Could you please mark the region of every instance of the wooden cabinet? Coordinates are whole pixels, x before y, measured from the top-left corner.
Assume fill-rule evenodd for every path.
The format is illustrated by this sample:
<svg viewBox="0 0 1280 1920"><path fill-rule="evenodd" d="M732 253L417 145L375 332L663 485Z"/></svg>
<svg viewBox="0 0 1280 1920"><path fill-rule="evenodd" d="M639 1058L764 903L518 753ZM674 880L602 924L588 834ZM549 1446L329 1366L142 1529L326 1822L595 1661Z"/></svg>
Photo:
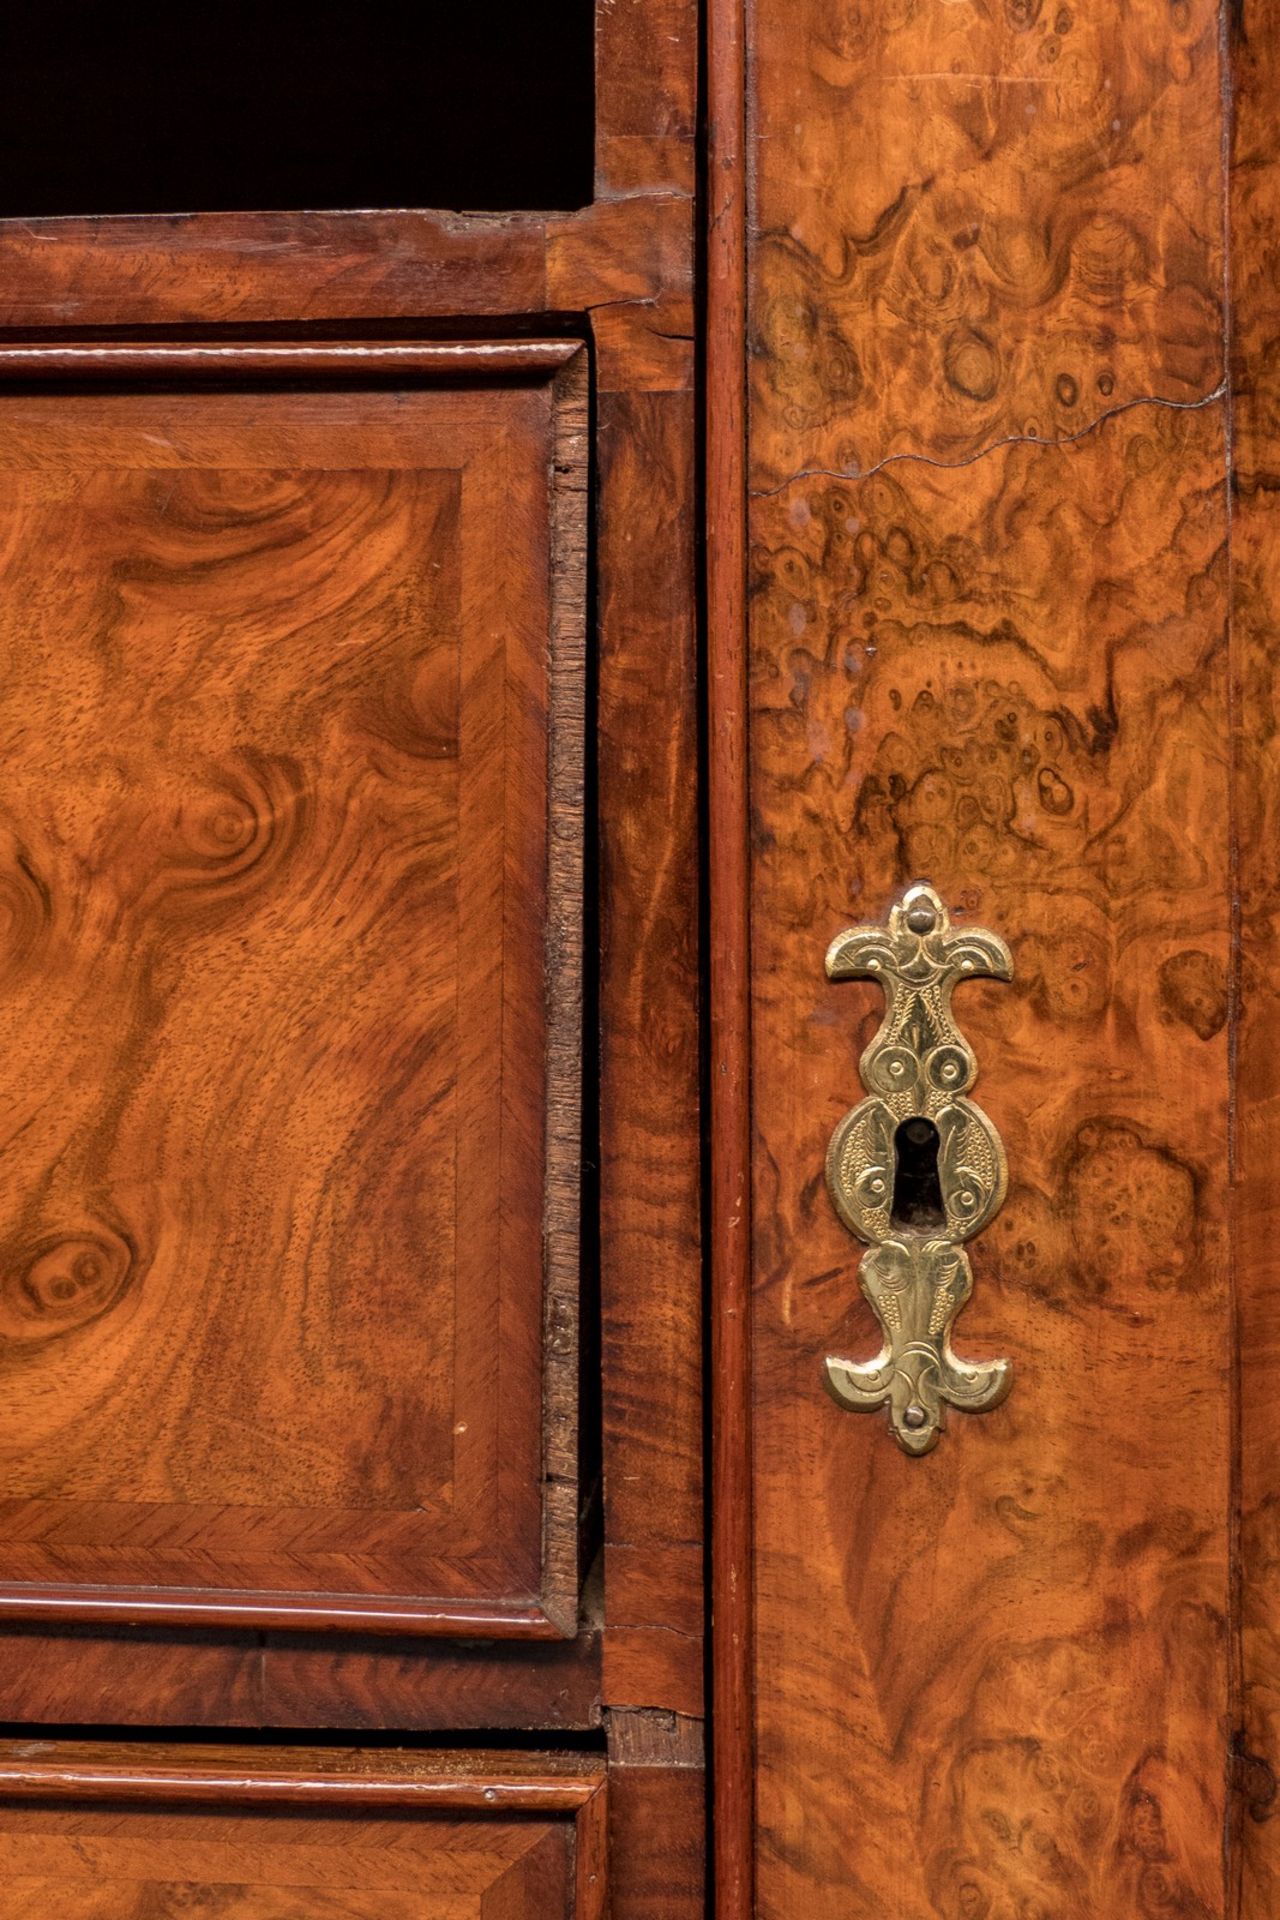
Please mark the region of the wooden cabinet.
<svg viewBox="0 0 1280 1920"><path fill-rule="evenodd" d="M0 1919L146 1920L200 1910L247 1920L508 1920L1271 1920L1280 1900L1275 1190L1277 404L1278 0L1248 0L1227 28L1203 0L1007 0L1001 8L803 0L597 0L592 192L578 83L590 48L565 7L560 92L537 93L562 211L529 212L478 118L447 179L508 183L444 211L263 211L188 139L194 213L115 212L127 168L89 205L0 219L0 1715ZM371 161L360 120L326 145Z"/></svg>
<svg viewBox="0 0 1280 1920"><path fill-rule="evenodd" d="M1263 1920L1277 1911L1275 1257L1275 892L1276 8L1247 4L1230 25L1199 6L848 7L712 5L712 414L710 588L712 827L728 847L712 946L720 1182L711 1217L720 1445L716 1461L718 1875L725 1915L827 1918ZM957 1252L946 1181L1000 1197L995 1153L943 1174L935 1217L898 1212L899 1150L846 1156L841 1118L863 1098L900 1118L935 1070L981 1102L1008 1151L1008 1194L967 1248L975 1286L954 1335L971 1384L998 1355L1012 1364L1012 1391L982 1414L947 1407L939 1342L966 1287L932 1297L939 1318L908 1326L915 1260ZM953 1009L967 1048L946 1053L944 923L907 889L935 887L960 938L988 928L1009 943L1012 979L972 947ZM893 925L857 966L826 963L846 928ZM836 1360L862 1392L825 1393Z"/></svg>

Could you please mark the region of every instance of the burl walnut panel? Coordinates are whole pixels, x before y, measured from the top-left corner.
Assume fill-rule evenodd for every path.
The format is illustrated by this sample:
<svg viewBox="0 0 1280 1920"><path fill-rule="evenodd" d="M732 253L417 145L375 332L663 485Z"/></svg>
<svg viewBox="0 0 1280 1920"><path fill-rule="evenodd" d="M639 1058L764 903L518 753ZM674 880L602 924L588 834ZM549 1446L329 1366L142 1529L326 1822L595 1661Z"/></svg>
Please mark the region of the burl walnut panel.
<svg viewBox="0 0 1280 1920"><path fill-rule="evenodd" d="M464 355L439 386L388 363L377 385L310 352L296 388L26 387L0 396L0 1112L0 1610L310 1622L499 1632L572 1630L574 1612L576 1029L581 727L581 355L567 342L497 382Z"/></svg>
<svg viewBox="0 0 1280 1920"><path fill-rule="evenodd" d="M754 742L758 824L755 904L756 1522L761 1915L864 1916L893 1912L967 1920L1028 1910L1076 1920L1108 1913L1221 1912L1231 1425L1227 1269L1227 696L1220 414L1129 412L1069 449L1009 448L960 473L904 462L861 484L804 481L757 513ZM880 1020L876 989L823 979L826 942L918 874L930 877L961 919L1003 931L1016 959L1014 986L963 985L955 1008L981 1066L977 1092L1007 1144L1012 1179L1006 1207L972 1247L977 1290L957 1329L967 1356L1012 1356L1014 1391L995 1413L951 1416L942 1446L922 1462L901 1455L880 1416L838 1412L821 1389L826 1353L873 1354L879 1333L856 1289L857 1247L836 1220L821 1174L829 1132L858 1092L857 1058Z"/></svg>
<svg viewBox="0 0 1280 1920"><path fill-rule="evenodd" d="M1280 262L1280 140L1277 136L1277 101L1280 97L1280 10L1273 0L1249 0L1232 15L1234 95L1230 215L1233 300L1233 385L1232 638L1238 721L1236 737L1239 903L1237 1178L1240 1435L1240 1702L1237 1760L1240 1920L1267 1920L1280 1909L1280 1415L1276 1386L1280 1355L1280 1185L1277 1181L1277 1141L1280 1137L1280 1051L1277 1047L1277 993L1280 988L1280 886L1277 882L1277 847L1280 843L1280 729L1277 725L1278 643L1277 610L1280 606L1280 312L1275 295Z"/></svg>
<svg viewBox="0 0 1280 1920"><path fill-rule="evenodd" d="M758 1909L761 1919L1134 1920L1225 1915L1233 1458L1229 1213L1232 713L1223 341L1222 105L1217 16L1199 0L1010 0L996 8L765 1L753 81L757 174L751 213L752 463L754 1318ZM965 1355L1013 1358L1013 1393L995 1412L951 1416L942 1446L922 1461L899 1453L879 1416L837 1411L821 1389L825 1354L874 1354L879 1334L854 1278L860 1249L838 1224L822 1179L826 1141L859 1092L858 1058L880 1018L878 989L824 980L826 943L919 879L937 887L961 923L992 927L1013 949L1014 983L961 986L955 1012L980 1064L977 1094L1009 1153L1010 1196L971 1250L977 1289L956 1330Z"/></svg>
<svg viewBox="0 0 1280 1920"><path fill-rule="evenodd" d="M1195 403L1224 377L1220 21L1212 0L1001 0L989 6L908 0L766 0L751 13L759 137L754 154L751 459L762 486L815 466L862 472L895 453L959 462L1012 435L1058 442L1087 431L1098 414L1148 396Z"/></svg>

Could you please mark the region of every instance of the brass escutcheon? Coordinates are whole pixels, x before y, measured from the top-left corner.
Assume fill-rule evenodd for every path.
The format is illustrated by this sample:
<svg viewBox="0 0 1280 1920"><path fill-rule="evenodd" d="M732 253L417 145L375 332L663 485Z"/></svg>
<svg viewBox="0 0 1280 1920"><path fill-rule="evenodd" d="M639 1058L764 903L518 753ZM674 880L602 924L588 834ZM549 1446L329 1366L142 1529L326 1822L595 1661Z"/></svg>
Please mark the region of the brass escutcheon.
<svg viewBox="0 0 1280 1920"><path fill-rule="evenodd" d="M959 1360L951 1348L951 1326L972 1292L972 1273L963 1244L992 1219L1006 1195L1007 1169L1001 1140L988 1116L967 1096L977 1075L977 1060L953 1020L950 997L958 981L972 977L1012 978L1012 956L999 936L981 929L954 930L939 894L924 883L911 886L889 912L887 926L857 926L837 936L825 957L829 979L872 978L883 985L886 1005L881 1027L861 1057L860 1075L868 1096L841 1119L832 1136L826 1162L827 1182L840 1219L868 1248L859 1266L859 1285L883 1328L883 1350L869 1363L828 1356L824 1367L826 1387L841 1407L865 1412L887 1404L893 1437L907 1453L920 1456L935 1447L945 1422L946 1403L975 1413L1000 1405L1013 1383L1009 1360L974 1363Z"/></svg>

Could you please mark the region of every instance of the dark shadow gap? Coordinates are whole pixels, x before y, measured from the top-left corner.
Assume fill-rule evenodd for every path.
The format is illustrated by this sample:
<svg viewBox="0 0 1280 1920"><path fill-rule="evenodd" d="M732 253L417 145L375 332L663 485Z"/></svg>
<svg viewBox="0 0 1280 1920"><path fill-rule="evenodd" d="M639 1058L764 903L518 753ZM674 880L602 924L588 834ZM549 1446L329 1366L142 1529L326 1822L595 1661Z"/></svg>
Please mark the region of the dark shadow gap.
<svg viewBox="0 0 1280 1920"><path fill-rule="evenodd" d="M429 1733L356 1729L226 1727L0 1722L0 1741L74 1741L163 1745L223 1746L230 1745L260 1748L307 1746L325 1750L357 1748L430 1752L501 1750L512 1751L599 1754L606 1748L603 1728L568 1732L531 1732L519 1730L467 1730Z"/></svg>
<svg viewBox="0 0 1280 1920"><path fill-rule="evenodd" d="M408 7L372 0L361 7L229 0L214 10L141 0L126 9L80 0L49 0L0 10L0 217L309 209L432 208L486 210L571 209L592 196L594 123L593 7L590 0L526 0L523 6L473 7L422 0Z"/></svg>

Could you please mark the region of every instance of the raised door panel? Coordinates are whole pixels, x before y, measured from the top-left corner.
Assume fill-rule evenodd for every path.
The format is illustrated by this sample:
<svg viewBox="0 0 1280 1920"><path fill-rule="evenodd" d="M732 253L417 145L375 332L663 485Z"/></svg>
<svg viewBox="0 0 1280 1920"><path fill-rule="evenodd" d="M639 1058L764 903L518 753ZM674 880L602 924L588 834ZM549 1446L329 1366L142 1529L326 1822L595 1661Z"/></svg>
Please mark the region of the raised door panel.
<svg viewBox="0 0 1280 1920"><path fill-rule="evenodd" d="M605 1895L603 1767L541 1756L465 1756L78 1745L27 1742L0 1747L0 1920L169 1920L194 1912L215 1920L564 1920L602 1920Z"/></svg>
<svg viewBox="0 0 1280 1920"><path fill-rule="evenodd" d="M575 1616L575 1375L583 459L581 350L555 341L506 347L82 350L0 356L15 384L0 395L0 1104L0 1612L531 1633L571 1632Z"/></svg>

